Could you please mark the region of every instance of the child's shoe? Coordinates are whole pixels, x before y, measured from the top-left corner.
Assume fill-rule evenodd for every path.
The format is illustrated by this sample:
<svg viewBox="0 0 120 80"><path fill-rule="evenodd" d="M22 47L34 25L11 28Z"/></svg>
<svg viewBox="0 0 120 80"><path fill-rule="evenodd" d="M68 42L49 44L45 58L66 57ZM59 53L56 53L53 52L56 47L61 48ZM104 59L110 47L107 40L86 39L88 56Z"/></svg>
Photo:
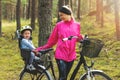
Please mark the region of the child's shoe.
<svg viewBox="0 0 120 80"><path fill-rule="evenodd" d="M28 64L26 68L31 71L34 70L36 70L34 66L31 64L29 66Z"/></svg>

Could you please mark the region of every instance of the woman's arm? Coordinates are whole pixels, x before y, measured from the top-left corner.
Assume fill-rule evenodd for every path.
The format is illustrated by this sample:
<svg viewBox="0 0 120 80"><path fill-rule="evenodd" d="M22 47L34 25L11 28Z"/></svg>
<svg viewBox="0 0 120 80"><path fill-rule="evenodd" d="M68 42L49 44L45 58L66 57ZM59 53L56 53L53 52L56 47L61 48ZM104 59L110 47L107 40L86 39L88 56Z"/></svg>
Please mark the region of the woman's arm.
<svg viewBox="0 0 120 80"><path fill-rule="evenodd" d="M78 40L76 41L79 41L83 39L83 37L81 33L81 28L79 23L78 25L78 33L77 37L78 35Z"/></svg>
<svg viewBox="0 0 120 80"><path fill-rule="evenodd" d="M43 49L51 48L52 47L57 43L58 39L58 29L57 25L56 25L51 34L46 44L43 46L36 48L37 51L39 51Z"/></svg>

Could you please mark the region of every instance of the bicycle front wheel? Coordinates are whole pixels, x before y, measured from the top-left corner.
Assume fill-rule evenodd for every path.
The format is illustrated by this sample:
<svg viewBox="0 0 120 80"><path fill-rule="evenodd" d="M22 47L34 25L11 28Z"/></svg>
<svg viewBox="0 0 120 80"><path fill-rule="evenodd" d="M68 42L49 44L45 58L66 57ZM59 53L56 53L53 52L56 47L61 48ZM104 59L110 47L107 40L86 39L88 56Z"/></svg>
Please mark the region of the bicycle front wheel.
<svg viewBox="0 0 120 80"><path fill-rule="evenodd" d="M112 80L109 76L104 73L100 71L91 71L89 76L87 73L82 76L79 80Z"/></svg>

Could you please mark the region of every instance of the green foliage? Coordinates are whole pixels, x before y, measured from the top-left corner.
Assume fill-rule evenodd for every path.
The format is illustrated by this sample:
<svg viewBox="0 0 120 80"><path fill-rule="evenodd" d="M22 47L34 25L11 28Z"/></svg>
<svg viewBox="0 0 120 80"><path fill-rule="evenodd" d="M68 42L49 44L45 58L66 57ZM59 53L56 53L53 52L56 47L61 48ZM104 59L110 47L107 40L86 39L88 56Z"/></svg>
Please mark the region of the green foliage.
<svg viewBox="0 0 120 80"><path fill-rule="evenodd" d="M14 33L16 29L16 25L15 27L16 23L15 22L11 22L3 21L3 23L4 23L2 28L3 30L2 29L3 34L1 38L0 36L0 57L1 55L0 62L0 70L1 68L0 73L0 80L18 80L19 74L21 70L22 69L24 64L23 63L22 59L21 59L19 50L18 46L18 42L17 40L13 40L12 37L13 35L14 37ZM28 25L29 22L27 21L22 20L22 25ZM35 36L37 35L35 34L34 34Z"/></svg>
<svg viewBox="0 0 120 80"><path fill-rule="evenodd" d="M4 3L11 4L15 4L17 0L1 0L4 5Z"/></svg>
<svg viewBox="0 0 120 80"><path fill-rule="evenodd" d="M2 3L5 4L7 3L8 4L16 5L17 0L2 0ZM22 5L23 4L27 4L27 1L29 0L21 0Z"/></svg>
<svg viewBox="0 0 120 80"><path fill-rule="evenodd" d="M81 22L81 28L82 34L88 34L89 36L89 37L101 39L105 44L98 58L95 58L91 60L94 60L95 61L95 65L94 68L102 70L110 76L115 80L119 80L120 78L119 73L120 75L120 70L119 72L120 66L120 57L119 59L120 53L120 41L117 41L115 37L115 27L114 27L110 24L105 24L105 26L101 28L98 24L98 26L96 26L97 24L89 18L84 18ZM19 50L18 45L18 41L16 40L12 40L12 34L14 37L14 33L16 29L16 24L15 22L11 22L3 21L3 37L0 37L0 57L1 55L0 62L0 80L18 80L18 79L20 72L24 65L22 59L21 59ZM35 31L33 31L33 42L36 47L38 46L38 28L37 26ZM78 73L76 77L78 79L80 74L83 74L84 70L82 67L81 68ZM22 26L30 24L29 23L29 21L22 20ZM56 63L54 63L55 71L58 76L58 72ZM75 67L74 65L69 75L71 75ZM54 26L56 22L56 18L54 18L53 23ZM76 64L79 59L78 57L74 63L75 66ZM86 58L89 65L91 59ZM77 46L77 52L79 52L80 51ZM79 54L76 56L79 57Z"/></svg>
<svg viewBox="0 0 120 80"><path fill-rule="evenodd" d="M52 26L56 26L55 25L57 21L57 18L53 18L52 22Z"/></svg>
<svg viewBox="0 0 120 80"><path fill-rule="evenodd" d="M93 22L95 21L91 20L87 17L83 19L82 18L81 25L81 33L88 34L90 33L88 32L91 32L94 28Z"/></svg>
<svg viewBox="0 0 120 80"><path fill-rule="evenodd" d="M116 30L113 24L113 22L111 23L106 23L105 22L104 27L100 27L100 25L96 24L96 22L91 19L87 17L88 18L83 19L81 22L81 29L83 30L82 33L84 34L88 34L88 36L92 38L96 38L101 39L104 43L105 44L99 56L100 57L93 59L95 60L95 64L94 68L96 69L100 69L104 71L106 71L104 72L108 74L115 80L119 80L120 78L120 76L118 76L120 73L119 68L120 70L119 64L120 66L119 60L120 62L120 58L117 56L120 56L120 41L117 41L116 38L115 30Z"/></svg>
<svg viewBox="0 0 120 80"><path fill-rule="evenodd" d="M53 0L53 4L52 11L53 15L52 13L53 18L57 17L57 13L58 15L57 10L58 5L57 4L58 0Z"/></svg>

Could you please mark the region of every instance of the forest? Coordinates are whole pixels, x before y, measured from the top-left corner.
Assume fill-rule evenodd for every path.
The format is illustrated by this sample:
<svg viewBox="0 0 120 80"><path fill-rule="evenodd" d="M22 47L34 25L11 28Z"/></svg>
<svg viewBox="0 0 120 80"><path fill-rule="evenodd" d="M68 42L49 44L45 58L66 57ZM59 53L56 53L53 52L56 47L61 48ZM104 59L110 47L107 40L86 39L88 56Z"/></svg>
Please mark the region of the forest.
<svg viewBox="0 0 120 80"><path fill-rule="evenodd" d="M94 38L102 40L104 42L104 46L101 51L98 58L92 58L93 61L94 59L95 63L94 68L102 70L112 78L112 80L120 80L120 28L120 23L119 25L120 19L120 1L118 0L0 0L0 58L0 80L18 80L21 71L24 65L24 63L22 59L21 60L20 51L18 45L18 43L16 31L20 29L23 26L28 25L32 27L33 31L32 38L33 36L33 42L36 47L43 45L47 42L49 36L55 25L59 20L58 11L63 5L69 5L73 11L73 15L76 21L80 23L81 27L81 34L85 35L86 33L90 38ZM81 68L77 74L76 79L74 80L78 80L79 77L84 73L84 69ZM56 72L57 78L58 76L58 71L56 63L54 59L53 60L54 64L54 68ZM89 64L90 62L91 58L86 58ZM78 46L76 45L76 51L78 52L81 51L77 48ZM73 71L74 67L73 67L69 75L71 75L72 71ZM75 66L78 59L78 58L77 58L74 64ZM55 47L53 47L54 49L55 51Z"/></svg>

